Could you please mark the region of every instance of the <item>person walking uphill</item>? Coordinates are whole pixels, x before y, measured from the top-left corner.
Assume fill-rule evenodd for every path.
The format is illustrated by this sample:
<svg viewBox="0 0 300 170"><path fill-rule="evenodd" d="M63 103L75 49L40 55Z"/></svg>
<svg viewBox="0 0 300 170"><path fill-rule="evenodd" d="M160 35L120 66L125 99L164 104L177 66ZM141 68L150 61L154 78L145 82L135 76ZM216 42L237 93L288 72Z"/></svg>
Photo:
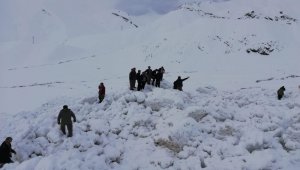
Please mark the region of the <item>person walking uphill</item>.
<svg viewBox="0 0 300 170"><path fill-rule="evenodd" d="M7 137L3 143L1 144L0 151L0 167L4 166L3 165L3 164L8 163L13 163L13 161L11 159L11 153L17 154L16 153L11 147L12 138L11 137Z"/></svg>
<svg viewBox="0 0 300 170"><path fill-rule="evenodd" d="M103 100L105 96L105 87L103 83L102 81L98 87L99 92L98 90L99 98L99 102L100 104Z"/></svg>
<svg viewBox="0 0 300 170"><path fill-rule="evenodd" d="M175 82L174 80L174 84L173 89L177 89L181 91L182 91L183 83L183 81L187 80L189 77L187 77L183 79L182 80L180 76L178 76L178 78Z"/></svg>
<svg viewBox="0 0 300 170"><path fill-rule="evenodd" d="M71 122L71 117L73 117L73 121L76 122L76 118L74 113L73 113L71 109L69 109L67 105L64 105L62 110L60 112L57 119L58 124L60 124L61 130L64 133L62 134L66 134L65 127L66 126L67 126L68 132L68 137L72 137L73 133L72 134L73 129L72 120Z"/></svg>

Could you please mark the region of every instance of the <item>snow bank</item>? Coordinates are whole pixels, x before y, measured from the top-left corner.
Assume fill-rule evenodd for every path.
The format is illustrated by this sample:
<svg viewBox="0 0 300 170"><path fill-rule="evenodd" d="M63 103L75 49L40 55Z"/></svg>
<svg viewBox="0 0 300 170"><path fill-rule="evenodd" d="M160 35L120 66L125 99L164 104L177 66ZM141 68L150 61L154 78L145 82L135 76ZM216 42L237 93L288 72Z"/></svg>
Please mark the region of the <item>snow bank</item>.
<svg viewBox="0 0 300 170"><path fill-rule="evenodd" d="M50 102L31 112L22 112L7 118L8 125L2 131L1 136L2 140L7 136L13 136L13 146L18 154L12 158L17 162L5 165L3 169L100 169L197 169L279 169L296 169L300 163L299 158L300 140L299 136L300 132L299 101L300 97L298 89L291 91L291 95L279 101L273 91L260 88L252 88L233 91L220 91L213 87L199 87L195 91L183 92L171 89L151 88L144 92L136 92L125 90L121 90L108 94L102 103L98 105L96 97L62 99ZM74 125L74 134L73 138L68 138L61 133L57 124L56 119L59 111L66 101L70 103L69 107L75 112L78 121Z"/></svg>

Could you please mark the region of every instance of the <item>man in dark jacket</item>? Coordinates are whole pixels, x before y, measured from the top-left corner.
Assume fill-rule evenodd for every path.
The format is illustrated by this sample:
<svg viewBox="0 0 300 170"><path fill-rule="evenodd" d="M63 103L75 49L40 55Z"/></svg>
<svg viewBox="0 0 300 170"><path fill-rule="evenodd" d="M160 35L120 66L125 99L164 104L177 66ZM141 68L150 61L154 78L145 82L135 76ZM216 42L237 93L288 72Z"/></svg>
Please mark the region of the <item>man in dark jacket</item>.
<svg viewBox="0 0 300 170"><path fill-rule="evenodd" d="M141 77L142 80L141 89L144 89L147 82L147 74L144 70L144 72L142 72Z"/></svg>
<svg viewBox="0 0 300 170"><path fill-rule="evenodd" d="M152 75L152 70L150 66L147 67L149 68L145 70L147 78L147 84L150 84Z"/></svg>
<svg viewBox="0 0 300 170"><path fill-rule="evenodd" d="M16 153L11 147L12 138L11 137L7 137L3 143L1 144L0 151L0 166L1 166L6 163L13 163L13 161L11 159L11 153L17 154Z"/></svg>
<svg viewBox="0 0 300 170"><path fill-rule="evenodd" d="M278 96L278 100L282 100L280 99L282 98L284 94L285 88L283 85L280 89L279 88L277 92Z"/></svg>
<svg viewBox="0 0 300 170"><path fill-rule="evenodd" d="M134 68L132 68L130 73L129 74L130 89L130 90L134 90L135 86L136 78L136 69Z"/></svg>
<svg viewBox="0 0 300 170"><path fill-rule="evenodd" d="M157 78L157 75L158 69L154 69L156 70L153 70L151 75L152 83L153 87L155 84L155 82Z"/></svg>
<svg viewBox="0 0 300 170"><path fill-rule="evenodd" d="M98 87L99 92L98 90L99 99L99 103L101 103L103 100L105 96L105 87L103 83L102 81Z"/></svg>
<svg viewBox="0 0 300 170"><path fill-rule="evenodd" d="M138 84L137 89L139 92L142 88L142 78L143 78L141 74L141 70L138 70L137 75L136 73L137 84Z"/></svg>
<svg viewBox="0 0 300 170"><path fill-rule="evenodd" d="M62 110L60 112L57 119L58 124L62 125L61 126L61 132L62 130L63 134L66 134L65 130L65 126L67 126L68 132L68 137L72 137L72 130L73 130L71 117L73 117L73 121L76 122L76 118L74 113L69 109L67 105L64 105Z"/></svg>
<svg viewBox="0 0 300 170"><path fill-rule="evenodd" d="M160 83L162 79L163 75L163 71L160 67L160 69L158 69L158 71L156 75L156 79L155 84L156 87L160 87Z"/></svg>
<svg viewBox="0 0 300 170"><path fill-rule="evenodd" d="M183 83L183 81L187 80L189 77L187 77L183 79L182 80L180 76L178 76L178 78L175 82L174 80L174 84L173 89L177 89L181 91L182 91Z"/></svg>

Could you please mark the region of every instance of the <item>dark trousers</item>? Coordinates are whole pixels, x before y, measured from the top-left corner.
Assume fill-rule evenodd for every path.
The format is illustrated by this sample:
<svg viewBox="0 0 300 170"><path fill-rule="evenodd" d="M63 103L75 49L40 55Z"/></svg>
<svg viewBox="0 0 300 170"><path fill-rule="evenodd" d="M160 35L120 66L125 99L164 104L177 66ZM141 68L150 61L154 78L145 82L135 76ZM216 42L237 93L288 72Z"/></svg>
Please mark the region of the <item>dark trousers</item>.
<svg viewBox="0 0 300 170"><path fill-rule="evenodd" d="M1 164L2 164L3 167L4 164L7 163L13 163L13 162L9 156L5 158L1 160L0 159L0 164ZM0 168L1 166L1 165L0 165Z"/></svg>
<svg viewBox="0 0 300 170"><path fill-rule="evenodd" d="M137 90L140 91L141 90L143 85L141 84L144 82L140 81L138 82L138 86Z"/></svg>
<svg viewBox="0 0 300 170"><path fill-rule="evenodd" d="M98 99L99 97L99 102L100 104L103 100L105 96L103 95L99 95Z"/></svg>
<svg viewBox="0 0 300 170"><path fill-rule="evenodd" d="M156 80L155 86L158 87L160 87L160 80Z"/></svg>
<svg viewBox="0 0 300 170"><path fill-rule="evenodd" d="M179 86L176 88L180 91L182 91L182 86Z"/></svg>
<svg viewBox="0 0 300 170"><path fill-rule="evenodd" d="M156 79L154 78L152 78L152 84L154 87Z"/></svg>
<svg viewBox="0 0 300 170"><path fill-rule="evenodd" d="M142 89L144 89L146 84L146 81L142 81L141 88Z"/></svg>
<svg viewBox="0 0 300 170"><path fill-rule="evenodd" d="M151 80L151 76L148 75L146 78L147 78L147 84L150 84Z"/></svg>
<svg viewBox="0 0 300 170"><path fill-rule="evenodd" d="M130 80L130 90L134 90L135 86L135 80Z"/></svg>
<svg viewBox="0 0 300 170"><path fill-rule="evenodd" d="M73 126L72 128L72 123L67 123L69 124L61 124L61 132L62 130L63 134L66 134L65 127L66 126L67 126L68 132L68 137L72 137L72 132Z"/></svg>

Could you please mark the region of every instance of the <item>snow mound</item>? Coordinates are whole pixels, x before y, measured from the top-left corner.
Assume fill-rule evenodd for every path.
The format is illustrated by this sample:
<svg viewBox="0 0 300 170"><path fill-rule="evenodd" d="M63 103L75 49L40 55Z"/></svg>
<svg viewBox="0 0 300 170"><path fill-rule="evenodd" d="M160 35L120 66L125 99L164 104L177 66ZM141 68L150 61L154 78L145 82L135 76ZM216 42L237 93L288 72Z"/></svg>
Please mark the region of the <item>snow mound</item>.
<svg viewBox="0 0 300 170"><path fill-rule="evenodd" d="M9 118L7 128L2 131L1 137L10 136L14 137L13 146L18 154L12 158L17 161L12 164L5 165L3 169L100 169L159 169L255 169L297 169L299 164L300 132L299 102L300 96L297 90L290 92L291 94L280 101L276 99L276 92L259 88L252 88L233 91L219 91L213 87L200 87L192 92L182 92L171 89L152 88L144 92L140 92L124 90L108 94L103 102L98 104L95 96L77 99L58 99L43 105L35 111L19 113ZM68 138L61 133L56 120L59 111L66 101L77 116L77 121L74 125L74 137Z"/></svg>

